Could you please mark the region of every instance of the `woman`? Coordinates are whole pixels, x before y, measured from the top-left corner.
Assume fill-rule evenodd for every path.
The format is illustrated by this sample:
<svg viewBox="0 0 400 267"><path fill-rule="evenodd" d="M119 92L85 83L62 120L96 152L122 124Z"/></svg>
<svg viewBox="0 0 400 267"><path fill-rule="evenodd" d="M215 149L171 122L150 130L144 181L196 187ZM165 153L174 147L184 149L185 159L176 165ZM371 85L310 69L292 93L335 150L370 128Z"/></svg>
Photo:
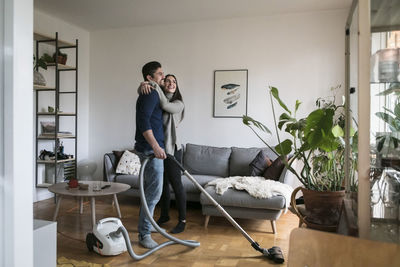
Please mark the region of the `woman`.
<svg viewBox="0 0 400 267"><path fill-rule="evenodd" d="M167 74L164 80L164 91L157 84L153 83L150 84L153 89L157 90L160 98L160 105L164 112L163 113L164 139L166 153L173 155L180 163L182 158L182 152L181 145L177 138L176 129L178 125L182 120L184 116L184 105L182 97L180 93L176 77L171 74ZM177 206L179 214L178 223L171 231L171 233L179 233L184 231L186 224L186 193L183 187L181 177L181 171L171 159L168 158L164 160L164 173L163 192L160 200L161 210L161 215L157 222L160 225L169 221L170 195L169 185L171 185L174 191ZM144 82L141 86L141 92L144 93L148 92L149 86Z"/></svg>

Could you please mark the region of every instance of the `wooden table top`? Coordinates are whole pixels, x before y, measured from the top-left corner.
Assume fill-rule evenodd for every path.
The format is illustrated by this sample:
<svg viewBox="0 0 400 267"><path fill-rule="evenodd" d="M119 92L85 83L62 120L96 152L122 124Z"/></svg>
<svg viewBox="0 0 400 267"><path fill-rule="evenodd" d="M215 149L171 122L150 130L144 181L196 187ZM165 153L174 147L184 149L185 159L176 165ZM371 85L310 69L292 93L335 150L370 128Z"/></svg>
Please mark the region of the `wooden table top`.
<svg viewBox="0 0 400 267"><path fill-rule="evenodd" d="M72 196L81 196L92 197L110 195L116 194L130 189L130 185L125 184L121 183L112 182L96 181L83 181L79 183L88 184L88 190L81 190L78 188L69 188L68 183L59 183L51 185L48 189L51 192L56 194ZM111 185L110 187L103 189L99 191L93 191L93 185L100 183L100 187L107 185Z"/></svg>

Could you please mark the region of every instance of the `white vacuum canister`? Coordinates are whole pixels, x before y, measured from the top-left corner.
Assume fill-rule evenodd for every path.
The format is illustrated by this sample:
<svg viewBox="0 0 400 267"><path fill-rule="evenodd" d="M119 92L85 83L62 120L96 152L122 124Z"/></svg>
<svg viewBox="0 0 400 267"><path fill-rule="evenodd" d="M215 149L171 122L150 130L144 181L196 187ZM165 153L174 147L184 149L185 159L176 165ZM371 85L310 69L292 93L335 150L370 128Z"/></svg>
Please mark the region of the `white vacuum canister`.
<svg viewBox="0 0 400 267"><path fill-rule="evenodd" d="M94 251L100 255L109 256L118 255L122 253L127 251L125 240L122 234L117 235L113 232L117 231L120 226L122 226L120 219L116 218L104 218L97 223L93 228L93 233L89 233L86 238L86 243L89 251Z"/></svg>

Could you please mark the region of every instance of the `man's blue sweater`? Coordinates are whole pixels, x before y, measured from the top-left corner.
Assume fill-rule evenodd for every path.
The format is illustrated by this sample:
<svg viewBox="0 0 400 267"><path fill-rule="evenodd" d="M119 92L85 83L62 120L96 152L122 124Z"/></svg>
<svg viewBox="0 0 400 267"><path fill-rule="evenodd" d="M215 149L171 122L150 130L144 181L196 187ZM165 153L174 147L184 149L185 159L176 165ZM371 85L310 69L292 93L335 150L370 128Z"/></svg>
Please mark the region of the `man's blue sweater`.
<svg viewBox="0 0 400 267"><path fill-rule="evenodd" d="M136 118L135 149L140 152L151 150L153 150L149 144L143 136L143 132L151 129L156 140L160 146L160 147L164 148L164 135L163 131L162 110L160 104L159 96L156 90L151 90L151 93L147 95L145 94L140 94L137 100L136 105Z"/></svg>

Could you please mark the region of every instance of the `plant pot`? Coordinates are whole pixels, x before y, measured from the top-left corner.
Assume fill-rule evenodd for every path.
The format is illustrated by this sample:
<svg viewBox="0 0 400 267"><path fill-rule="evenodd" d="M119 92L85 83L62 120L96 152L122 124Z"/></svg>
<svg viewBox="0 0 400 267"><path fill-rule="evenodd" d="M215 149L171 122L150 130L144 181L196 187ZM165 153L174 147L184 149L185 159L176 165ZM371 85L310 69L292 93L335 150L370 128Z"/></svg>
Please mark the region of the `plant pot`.
<svg viewBox="0 0 400 267"><path fill-rule="evenodd" d="M65 65L67 60L67 56L65 55L58 55L56 60L56 56L57 55L53 54L53 58L55 62L61 64Z"/></svg>
<svg viewBox="0 0 400 267"><path fill-rule="evenodd" d="M302 187L298 187L293 191L291 205L302 222L306 224L310 228L326 231L336 231L345 194L345 190L337 191L316 191L307 189ZM295 198L296 194L300 189L303 193L305 208L306 209L305 214L301 214L297 208L295 202Z"/></svg>
<svg viewBox="0 0 400 267"><path fill-rule="evenodd" d="M67 60L67 57L63 56L60 56L60 54L57 58L56 62L60 64L61 64L65 65Z"/></svg>

